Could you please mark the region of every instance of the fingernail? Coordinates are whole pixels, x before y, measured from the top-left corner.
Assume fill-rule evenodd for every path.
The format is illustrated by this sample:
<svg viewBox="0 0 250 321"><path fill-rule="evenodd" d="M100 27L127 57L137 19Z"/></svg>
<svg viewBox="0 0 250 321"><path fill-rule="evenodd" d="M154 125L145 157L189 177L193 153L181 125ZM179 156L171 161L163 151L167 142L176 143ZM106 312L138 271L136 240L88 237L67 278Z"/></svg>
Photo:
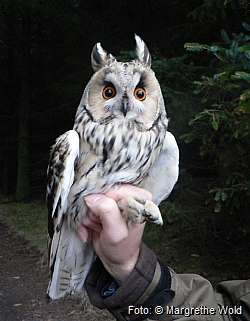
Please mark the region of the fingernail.
<svg viewBox="0 0 250 321"><path fill-rule="evenodd" d="M120 189L122 185L121 183L118 183L114 185L113 186L114 191L116 191Z"/></svg>
<svg viewBox="0 0 250 321"><path fill-rule="evenodd" d="M77 228L77 233L79 238L85 243L87 240L86 232L85 234L84 232L81 228Z"/></svg>
<svg viewBox="0 0 250 321"><path fill-rule="evenodd" d="M100 194L92 194L85 196L85 198L86 203L88 203L90 205L96 203L101 197L102 199L102 195Z"/></svg>

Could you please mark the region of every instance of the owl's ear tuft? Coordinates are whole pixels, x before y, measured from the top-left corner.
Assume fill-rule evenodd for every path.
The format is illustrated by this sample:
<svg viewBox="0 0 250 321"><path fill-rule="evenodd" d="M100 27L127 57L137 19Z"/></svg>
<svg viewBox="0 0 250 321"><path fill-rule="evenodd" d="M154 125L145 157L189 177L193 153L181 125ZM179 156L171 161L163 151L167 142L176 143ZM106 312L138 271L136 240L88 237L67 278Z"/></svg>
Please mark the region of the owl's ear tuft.
<svg viewBox="0 0 250 321"><path fill-rule="evenodd" d="M92 67L94 71L97 71L103 67L113 62L115 62L116 59L113 56L113 55L107 53L102 47L100 43L97 43L94 47L91 54L91 61Z"/></svg>
<svg viewBox="0 0 250 321"><path fill-rule="evenodd" d="M138 59L141 63L143 63L149 67L151 66L151 57L148 49L146 45L142 39L137 35L135 33L136 48L136 52Z"/></svg>

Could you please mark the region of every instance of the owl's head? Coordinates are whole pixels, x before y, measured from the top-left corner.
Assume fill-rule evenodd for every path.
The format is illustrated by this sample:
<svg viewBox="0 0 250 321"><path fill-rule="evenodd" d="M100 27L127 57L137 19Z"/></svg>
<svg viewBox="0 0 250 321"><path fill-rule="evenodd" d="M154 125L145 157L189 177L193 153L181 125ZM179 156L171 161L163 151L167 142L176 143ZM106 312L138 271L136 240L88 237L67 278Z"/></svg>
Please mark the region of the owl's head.
<svg viewBox="0 0 250 321"><path fill-rule="evenodd" d="M110 120L127 121L131 121L135 120L145 130L151 128L159 116L166 116L165 109L161 91L159 84L151 67L151 56L145 43L139 36L135 35L136 45L136 51L137 59L129 62L118 62L113 55L107 53L102 47L100 43L97 43L92 50L91 58L92 66L95 72L85 90L80 106L84 108L91 116L94 121L99 122L105 122Z"/></svg>

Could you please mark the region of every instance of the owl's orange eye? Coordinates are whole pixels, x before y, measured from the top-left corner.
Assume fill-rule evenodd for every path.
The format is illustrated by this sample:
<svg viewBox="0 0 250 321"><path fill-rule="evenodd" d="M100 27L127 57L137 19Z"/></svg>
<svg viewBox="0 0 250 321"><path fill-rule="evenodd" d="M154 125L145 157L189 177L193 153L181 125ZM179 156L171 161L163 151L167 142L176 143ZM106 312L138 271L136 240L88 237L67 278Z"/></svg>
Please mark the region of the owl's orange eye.
<svg viewBox="0 0 250 321"><path fill-rule="evenodd" d="M135 98L141 101L143 101L146 97L146 91L145 89L141 87L137 87L134 92L134 94Z"/></svg>
<svg viewBox="0 0 250 321"><path fill-rule="evenodd" d="M109 99L113 98L116 94L116 91L114 87L110 86L106 86L103 90L103 93L102 94L104 99Z"/></svg>

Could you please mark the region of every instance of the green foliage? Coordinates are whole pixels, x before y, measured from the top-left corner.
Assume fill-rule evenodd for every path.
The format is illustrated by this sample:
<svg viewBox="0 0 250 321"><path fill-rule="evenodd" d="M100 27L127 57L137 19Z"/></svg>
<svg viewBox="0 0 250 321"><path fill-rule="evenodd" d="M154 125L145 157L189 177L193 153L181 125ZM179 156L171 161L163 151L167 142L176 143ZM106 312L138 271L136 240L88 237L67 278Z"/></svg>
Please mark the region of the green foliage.
<svg viewBox="0 0 250 321"><path fill-rule="evenodd" d="M250 78L250 35L242 33L233 35L231 39L223 29L221 33L225 45L206 45L195 43L189 43L185 44L185 49L196 52L205 50L212 54L217 58L212 60L211 64L213 67L213 76L203 76L201 80L195 82L196 88L194 93L198 96L203 107L203 111L199 112L190 122L191 129L189 133L181 136L188 143L194 140L199 140L200 144L200 155L204 158L210 159L210 165L216 174L213 180L213 186L210 190L211 195L206 203L214 203L214 211L222 215L234 215L234 221L247 223L243 218L249 221L248 216L250 201L249 197L250 193L250 170L249 166L250 132L250 92L249 88ZM250 32L250 26L246 23L242 23L243 27ZM250 229L245 228L243 233L250 232Z"/></svg>
<svg viewBox="0 0 250 321"><path fill-rule="evenodd" d="M207 22L207 20L212 20L216 21L221 19L225 19L227 15L227 9L229 8L233 10L238 10L236 9L242 8L247 9L249 6L249 1L247 0L240 0L242 1L236 0L204 0L202 4L198 7L197 7L192 11L188 14L189 17L195 19L199 19L199 21L203 22Z"/></svg>
<svg viewBox="0 0 250 321"><path fill-rule="evenodd" d="M167 114L170 119L170 130L174 133L177 138L183 133L183 129L187 127L188 121L192 115L196 112L199 107L197 103L197 99L191 93L194 78L197 73L201 72L202 68L201 67L197 67L188 60L188 55L182 55L184 56L171 58L169 59L160 57L156 57L152 61L152 67L155 72L160 84L164 98Z"/></svg>

